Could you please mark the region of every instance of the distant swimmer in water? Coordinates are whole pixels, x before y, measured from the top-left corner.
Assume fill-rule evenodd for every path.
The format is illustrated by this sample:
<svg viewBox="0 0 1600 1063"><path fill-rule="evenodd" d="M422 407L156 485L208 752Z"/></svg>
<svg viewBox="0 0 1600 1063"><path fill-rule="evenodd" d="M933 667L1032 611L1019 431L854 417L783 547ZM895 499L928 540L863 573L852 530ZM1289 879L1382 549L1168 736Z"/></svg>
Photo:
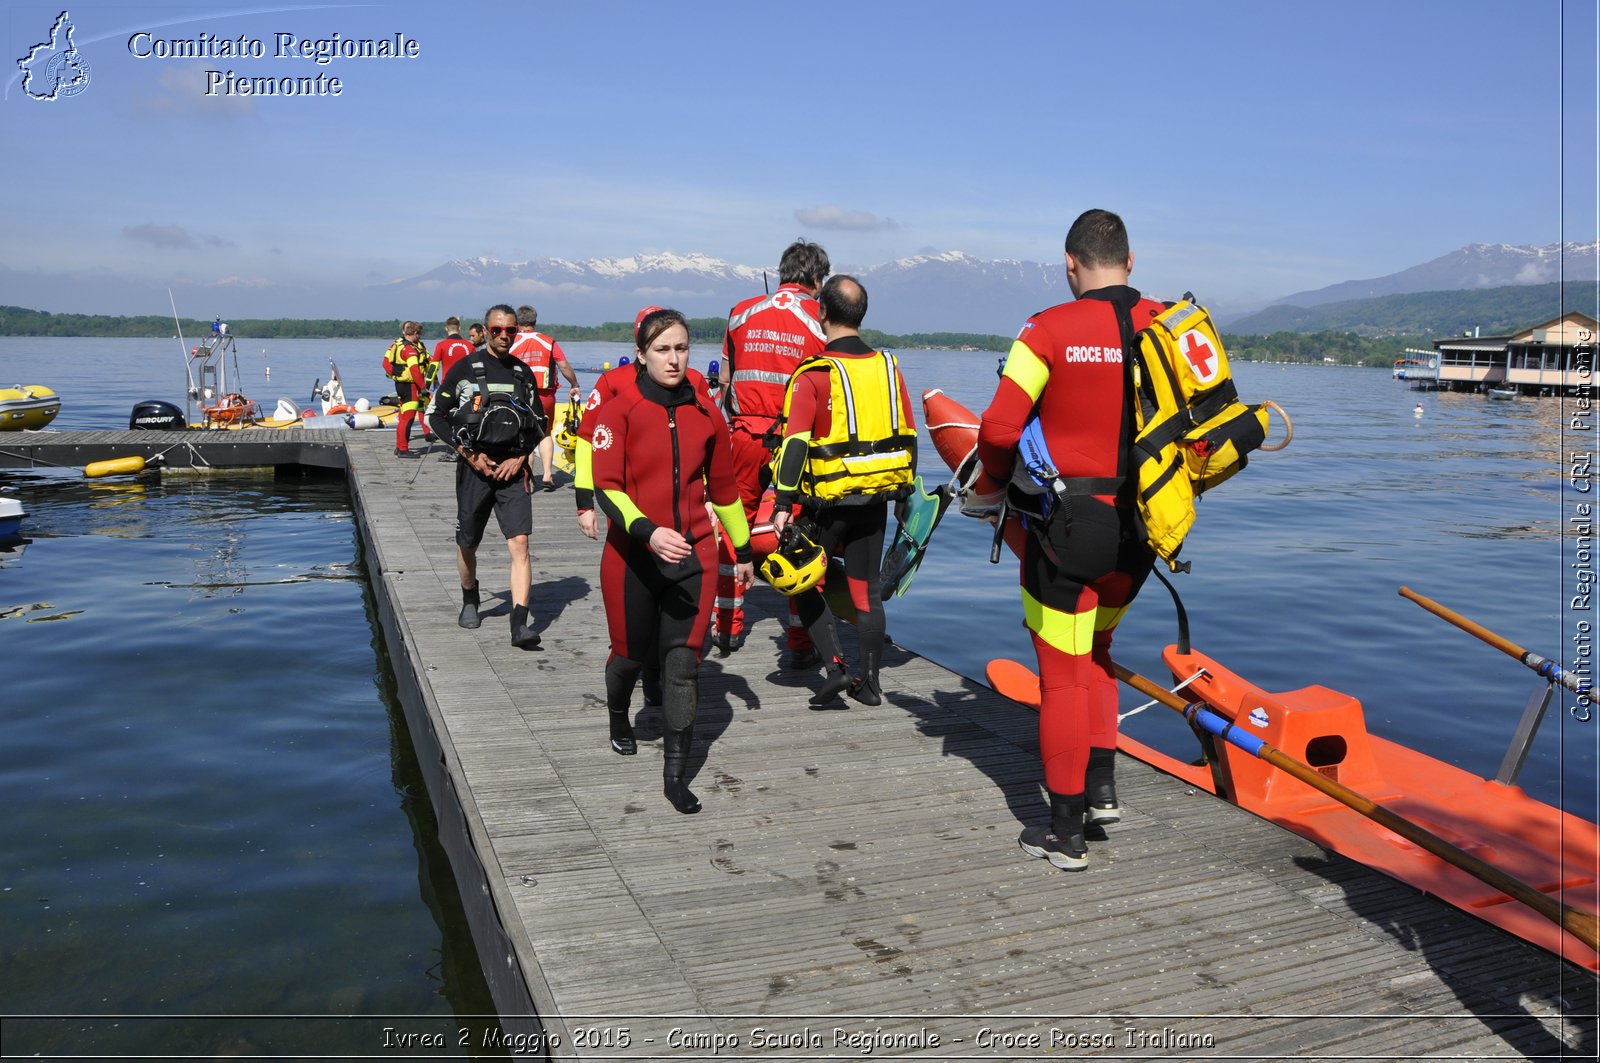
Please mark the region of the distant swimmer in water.
<svg viewBox="0 0 1600 1063"><path fill-rule="evenodd" d="M1424 415L1424 406L1419 402L1415 406L1413 411L1414 415L1420 417Z"/></svg>

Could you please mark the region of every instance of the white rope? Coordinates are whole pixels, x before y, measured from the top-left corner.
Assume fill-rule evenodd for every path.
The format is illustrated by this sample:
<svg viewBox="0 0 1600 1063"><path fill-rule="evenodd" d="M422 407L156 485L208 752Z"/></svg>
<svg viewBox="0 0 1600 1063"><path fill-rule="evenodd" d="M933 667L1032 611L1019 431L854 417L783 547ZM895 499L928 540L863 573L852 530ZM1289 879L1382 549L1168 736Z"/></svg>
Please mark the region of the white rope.
<svg viewBox="0 0 1600 1063"><path fill-rule="evenodd" d="M1199 669L1170 689L1171 693L1176 694L1207 674L1204 669ZM1118 716L1119 722L1126 719L1160 703L1157 699L1153 699Z"/></svg>

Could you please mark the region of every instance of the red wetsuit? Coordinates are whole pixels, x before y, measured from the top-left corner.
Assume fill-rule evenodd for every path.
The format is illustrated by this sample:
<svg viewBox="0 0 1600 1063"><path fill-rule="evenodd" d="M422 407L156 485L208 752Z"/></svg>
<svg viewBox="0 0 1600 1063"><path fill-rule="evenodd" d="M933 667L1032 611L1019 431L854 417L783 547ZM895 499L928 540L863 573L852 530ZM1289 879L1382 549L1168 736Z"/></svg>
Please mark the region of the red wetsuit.
<svg viewBox="0 0 1600 1063"><path fill-rule="evenodd" d="M1082 794L1090 748L1116 748L1117 687L1109 656L1113 630L1150 571L1154 555L1137 533L1133 511L1118 485L1124 473L1131 426L1123 353L1124 335L1114 303L1129 310L1129 338L1164 308L1131 288L1115 286L1084 293L1076 301L1052 307L1029 319L1011 348L1000 383L980 427L978 451L987 478L1002 485L1011 479L1014 452L1030 416L1037 412L1051 459L1063 478L1088 480L1045 526L1028 535L1020 572L1026 619L1039 658L1042 699L1040 743L1047 788L1055 794Z"/></svg>
<svg viewBox="0 0 1600 1063"><path fill-rule="evenodd" d="M639 373L632 391L620 391L597 410L591 435L594 484L597 500L609 519L602 565L602 585L613 654L639 662L675 647L688 647L698 655L704 641L712 605L713 581L705 576L714 570L717 548L706 503L739 515L726 422L719 411L686 381L670 391ZM666 563L649 548L650 535L658 527L674 528L688 540L694 553L682 562ZM749 560L747 528L737 525L725 529L741 560Z"/></svg>

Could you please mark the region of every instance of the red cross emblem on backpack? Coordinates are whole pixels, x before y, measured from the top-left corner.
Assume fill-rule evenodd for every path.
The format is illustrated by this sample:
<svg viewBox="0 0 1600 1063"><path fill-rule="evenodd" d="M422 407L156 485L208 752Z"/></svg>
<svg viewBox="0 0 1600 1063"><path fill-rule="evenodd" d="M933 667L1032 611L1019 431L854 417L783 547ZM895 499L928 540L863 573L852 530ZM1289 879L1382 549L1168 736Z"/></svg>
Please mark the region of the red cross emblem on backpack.
<svg viewBox="0 0 1600 1063"><path fill-rule="evenodd" d="M1215 350L1207 339L1197 331L1191 330L1180 335L1178 343L1180 351L1185 359L1191 366L1197 379L1202 383L1207 383L1215 377L1218 369L1218 358Z"/></svg>

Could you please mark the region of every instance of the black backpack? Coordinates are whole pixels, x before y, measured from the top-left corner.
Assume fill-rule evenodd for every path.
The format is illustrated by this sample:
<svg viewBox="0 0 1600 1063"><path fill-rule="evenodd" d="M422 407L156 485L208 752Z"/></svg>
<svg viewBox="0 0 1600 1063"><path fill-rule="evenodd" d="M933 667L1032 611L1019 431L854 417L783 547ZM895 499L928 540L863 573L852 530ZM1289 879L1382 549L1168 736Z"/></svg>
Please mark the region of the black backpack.
<svg viewBox="0 0 1600 1063"><path fill-rule="evenodd" d="M548 432L541 406L533 405L527 385L519 379L513 392L493 391L489 389L486 364L480 359L473 364L474 394L471 402L456 407L457 441L469 449L505 454L529 451L539 443Z"/></svg>

